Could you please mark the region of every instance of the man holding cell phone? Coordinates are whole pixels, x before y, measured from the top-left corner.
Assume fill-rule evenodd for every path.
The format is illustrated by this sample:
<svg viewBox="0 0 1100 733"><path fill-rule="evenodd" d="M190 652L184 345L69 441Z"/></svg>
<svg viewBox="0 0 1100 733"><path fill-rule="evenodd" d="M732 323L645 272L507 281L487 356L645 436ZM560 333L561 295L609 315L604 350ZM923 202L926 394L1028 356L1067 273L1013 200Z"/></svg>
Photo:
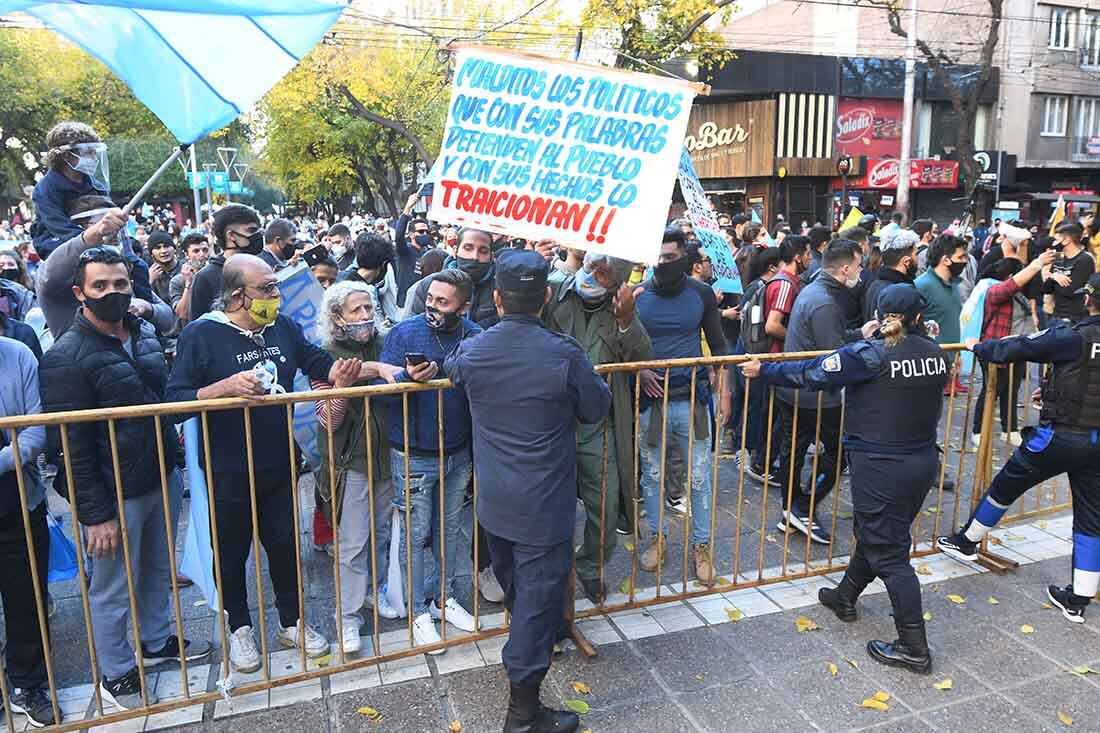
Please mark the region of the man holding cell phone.
<svg viewBox="0 0 1100 733"><path fill-rule="evenodd" d="M441 619L445 608L446 621L462 631L475 631L474 617L453 598L460 516L465 489L472 470L471 447L471 415L464 391L453 388L442 391L442 421L437 410L441 400L435 391L409 393L407 416L402 395L379 395L387 404L387 438L390 444L395 504L401 517L399 553L404 579L402 594L413 617L414 645L421 646L441 641L433 619ZM483 330L466 316L473 283L468 275L454 268L436 274L427 289L424 313L397 323L387 336L380 360L403 369L394 377L397 382L426 382L436 377L444 360L465 339ZM438 566L445 548L448 559L442 593L439 583L425 580L424 565L425 542L429 539ZM443 491L442 533L437 513ZM440 426L442 430L443 457L440 461ZM424 597L436 597L430 605Z"/></svg>

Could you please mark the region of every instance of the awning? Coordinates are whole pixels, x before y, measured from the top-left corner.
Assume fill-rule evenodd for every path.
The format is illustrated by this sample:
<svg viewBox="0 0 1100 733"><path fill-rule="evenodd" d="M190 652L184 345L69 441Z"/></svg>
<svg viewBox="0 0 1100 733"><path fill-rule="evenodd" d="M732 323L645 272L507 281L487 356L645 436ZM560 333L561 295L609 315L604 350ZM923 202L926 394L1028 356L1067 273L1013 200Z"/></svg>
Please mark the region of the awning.
<svg viewBox="0 0 1100 733"><path fill-rule="evenodd" d="M1057 201L1060 196L1067 202L1084 203L1100 203L1100 195L1085 193L1064 193L1060 194L1046 193L1033 193L1024 195L1031 200L1046 201Z"/></svg>

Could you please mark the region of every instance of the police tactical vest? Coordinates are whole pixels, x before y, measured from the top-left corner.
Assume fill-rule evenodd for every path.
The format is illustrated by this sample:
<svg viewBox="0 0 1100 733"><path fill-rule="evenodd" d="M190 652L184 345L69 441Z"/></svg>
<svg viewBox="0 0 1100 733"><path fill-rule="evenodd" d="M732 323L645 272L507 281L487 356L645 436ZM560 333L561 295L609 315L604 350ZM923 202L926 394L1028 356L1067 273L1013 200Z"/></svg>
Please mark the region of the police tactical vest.
<svg viewBox="0 0 1100 733"><path fill-rule="evenodd" d="M899 343L891 348L881 340L872 341L871 345L882 355L881 375L871 381L846 388L845 433L865 441L890 446L921 445L935 440L940 416L944 389L950 378L949 361L938 346L927 338L910 333Z"/></svg>
<svg viewBox="0 0 1100 733"><path fill-rule="evenodd" d="M1042 387L1042 408L1039 421L1047 422L1073 430L1092 430L1100 428L1100 324L1092 323L1085 325L1073 325L1074 330L1083 338L1082 355L1074 362L1054 364Z"/></svg>

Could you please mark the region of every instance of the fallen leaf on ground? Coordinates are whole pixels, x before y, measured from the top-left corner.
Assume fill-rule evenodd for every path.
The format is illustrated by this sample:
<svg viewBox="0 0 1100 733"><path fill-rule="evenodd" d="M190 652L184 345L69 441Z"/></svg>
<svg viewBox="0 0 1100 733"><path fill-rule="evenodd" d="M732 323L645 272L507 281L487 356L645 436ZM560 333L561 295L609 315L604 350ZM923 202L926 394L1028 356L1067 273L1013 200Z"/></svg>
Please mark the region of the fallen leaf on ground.
<svg viewBox="0 0 1100 733"><path fill-rule="evenodd" d="M591 693L591 690L588 685L583 682L575 681L571 683L572 689L578 694L584 694L586 695Z"/></svg>
<svg viewBox="0 0 1100 733"><path fill-rule="evenodd" d="M873 698L867 698L862 701L860 705L864 708L867 708L885 712L889 710L889 705Z"/></svg>
<svg viewBox="0 0 1100 733"><path fill-rule="evenodd" d="M859 670L859 663L855 660L849 659L845 660L854 668Z"/></svg>
<svg viewBox="0 0 1100 733"><path fill-rule="evenodd" d="M883 691L878 691L873 694L874 699L884 703L889 701L891 696L887 693Z"/></svg>
<svg viewBox="0 0 1100 733"><path fill-rule="evenodd" d="M947 597L950 601L957 604L961 604L965 603L965 598L957 594L949 594Z"/></svg>
<svg viewBox="0 0 1100 733"><path fill-rule="evenodd" d="M729 621L734 622L741 620L744 616L743 612L739 609L735 608L726 608L726 615Z"/></svg>
<svg viewBox="0 0 1100 733"><path fill-rule="evenodd" d="M820 628L817 623L805 616L796 616L795 623L796 630L800 633L810 631L817 630Z"/></svg>
<svg viewBox="0 0 1100 733"><path fill-rule="evenodd" d="M576 699L571 699L563 701L566 708L580 715L588 714L590 708L588 704L582 700Z"/></svg>
<svg viewBox="0 0 1100 733"><path fill-rule="evenodd" d="M929 508L925 510L925 514L930 515L934 515L938 513L939 509L936 507L929 507Z"/></svg>
<svg viewBox="0 0 1100 733"><path fill-rule="evenodd" d="M938 690L943 691L951 690L953 687L953 681L950 677L939 682L933 684L933 687Z"/></svg>
<svg viewBox="0 0 1100 733"><path fill-rule="evenodd" d="M1045 602L1041 604L1041 608L1046 609L1052 609L1052 608L1051 604Z"/></svg>
<svg viewBox="0 0 1100 733"><path fill-rule="evenodd" d="M838 676L839 668L835 663L829 662L827 664L827 668L831 676L834 677Z"/></svg>
<svg viewBox="0 0 1100 733"><path fill-rule="evenodd" d="M367 706L357 708L357 713L377 722L383 719L383 714L375 708Z"/></svg>
<svg viewBox="0 0 1100 733"><path fill-rule="evenodd" d="M1020 632L1024 634L1030 634L1034 632L1034 628L1027 624L1023 624L1020 628Z"/></svg>
<svg viewBox="0 0 1100 733"><path fill-rule="evenodd" d="M772 534L768 534L764 537L766 541L772 543L776 543L776 539Z"/></svg>
<svg viewBox="0 0 1100 733"><path fill-rule="evenodd" d="M460 733L462 728L461 722L458 720L452 720L448 727L448 731L451 733Z"/></svg>
<svg viewBox="0 0 1100 733"><path fill-rule="evenodd" d="M989 543L995 545L1002 545L1002 540L995 536L989 536Z"/></svg>
<svg viewBox="0 0 1100 733"><path fill-rule="evenodd" d="M920 564L915 570L916 574L921 575L931 575L933 572L931 568L926 564Z"/></svg>
<svg viewBox="0 0 1100 733"><path fill-rule="evenodd" d="M1064 712L1060 710L1057 714L1058 720L1065 725L1069 726L1073 725L1073 718Z"/></svg>
<svg viewBox="0 0 1100 733"><path fill-rule="evenodd" d="M837 518L846 520L854 518L852 512L846 512L842 511L837 513Z"/></svg>
<svg viewBox="0 0 1100 733"><path fill-rule="evenodd" d="M999 601L995 598L991 596L988 599L988 603L991 605L999 605Z"/></svg>
<svg viewBox="0 0 1100 733"><path fill-rule="evenodd" d="M1046 520L1038 520L1036 523L1037 527L1041 529L1046 529L1048 526L1048 521Z"/></svg>
<svg viewBox="0 0 1100 733"><path fill-rule="evenodd" d="M926 621L931 621L933 616L931 612L926 610L923 614L923 619Z"/></svg>
<svg viewBox="0 0 1100 733"><path fill-rule="evenodd" d="M1080 665L1072 668L1071 673L1081 676L1098 673L1087 665Z"/></svg>
<svg viewBox="0 0 1100 733"><path fill-rule="evenodd" d="M625 595L629 595L631 591L631 582L629 578L623 580L618 588L619 592Z"/></svg>
<svg viewBox="0 0 1100 733"><path fill-rule="evenodd" d="M317 665L321 667L325 667L331 662L332 658L332 654L330 653L320 657L319 657L314 660Z"/></svg>
<svg viewBox="0 0 1100 733"><path fill-rule="evenodd" d="M694 677L699 681L705 681L705 675L699 674L698 674Z"/></svg>
<svg viewBox="0 0 1100 733"><path fill-rule="evenodd" d="M626 542L625 544L624 542L624 547L625 551L630 552L634 551L634 544L631 542Z"/></svg>
<svg viewBox="0 0 1100 733"><path fill-rule="evenodd" d="M1022 541L1026 539L1025 537L1011 532L1005 534L1004 539L1011 541Z"/></svg>

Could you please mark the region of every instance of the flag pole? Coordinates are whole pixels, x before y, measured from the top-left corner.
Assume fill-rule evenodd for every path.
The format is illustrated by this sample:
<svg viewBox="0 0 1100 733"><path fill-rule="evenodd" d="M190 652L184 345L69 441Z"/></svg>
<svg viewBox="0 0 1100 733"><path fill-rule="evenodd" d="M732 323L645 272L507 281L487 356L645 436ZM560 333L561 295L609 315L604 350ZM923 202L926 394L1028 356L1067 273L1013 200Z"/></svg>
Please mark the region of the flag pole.
<svg viewBox="0 0 1100 733"><path fill-rule="evenodd" d="M167 170L190 146L188 143L177 147L172 153L158 168L130 200L122 210L123 216L128 216L136 205L142 200L152 186Z"/></svg>

